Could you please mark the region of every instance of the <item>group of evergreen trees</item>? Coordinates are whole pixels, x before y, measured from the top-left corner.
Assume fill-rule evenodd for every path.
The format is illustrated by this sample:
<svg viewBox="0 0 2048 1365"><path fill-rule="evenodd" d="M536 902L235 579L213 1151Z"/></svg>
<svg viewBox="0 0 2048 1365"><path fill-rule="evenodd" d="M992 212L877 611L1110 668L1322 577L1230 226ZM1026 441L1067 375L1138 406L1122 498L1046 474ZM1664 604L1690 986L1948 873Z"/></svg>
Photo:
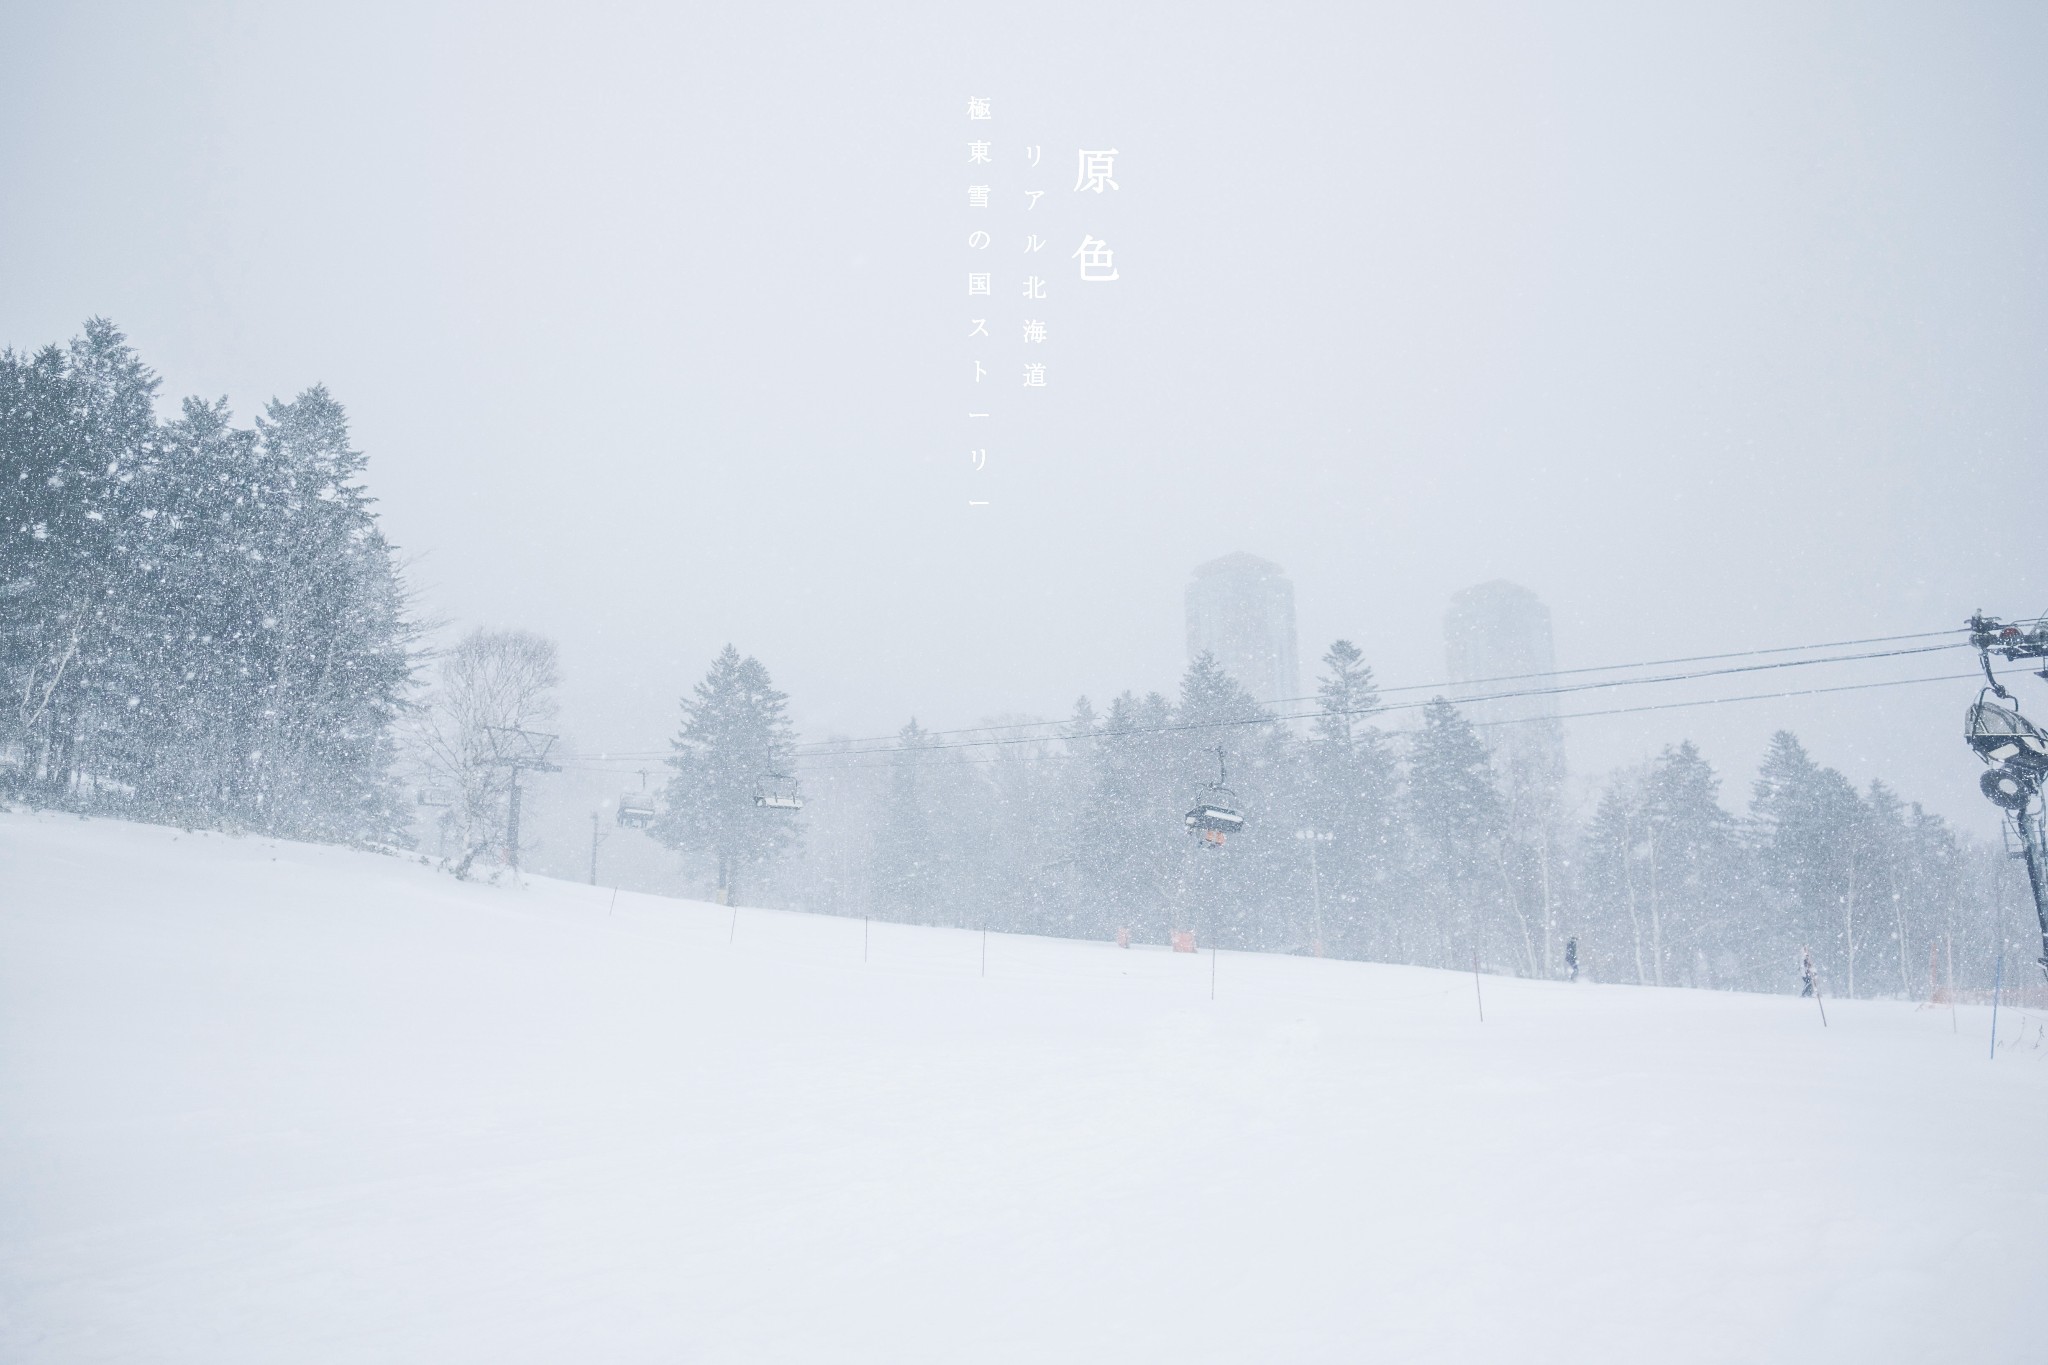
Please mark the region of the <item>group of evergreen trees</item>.
<svg viewBox="0 0 2048 1365"><path fill-rule="evenodd" d="M234 427L226 403L187 399L177 419L160 423L153 408L158 382L110 323L95 318L68 347L0 354L0 674L0 782L12 797L183 823L245 827L311 838L356 841L394 838L404 825L392 776L393 730L411 677L414 637L402 581L359 481L364 458L350 447L344 411L320 386L268 407L250 428Z"/></svg>
<svg viewBox="0 0 2048 1365"><path fill-rule="evenodd" d="M1932 975L1980 985L2013 902L2003 862L1877 781L1862 793L1783 732L1774 738L1742 815L1722 805L1720 776L1690 742L1608 779L1587 819L1569 818L1556 775L1519 771L1501 760L1453 703L1438 698L1405 735L1385 729L1371 672L1354 645L1339 640L1325 656L1316 714L1290 723L1273 717L1207 655L1190 664L1177 697L1124 693L1099 712L1085 698L1061 724L994 720L985 730L935 734L913 720L887 745L846 741L806 746L801 766L811 799L799 828L751 803L757 775L791 761L786 704L759 663L728 649L687 704L662 830L671 844L716 858L726 889L742 866L752 894L826 912L1106 939L1122 928L1151 943L1183 930L1221 946L1562 976L1571 939L1584 972L1599 980L1771 990L1795 986L1801 949L1810 949L1834 993L1927 995ZM1182 812L1221 780L1250 827L1218 850L1188 837Z"/></svg>

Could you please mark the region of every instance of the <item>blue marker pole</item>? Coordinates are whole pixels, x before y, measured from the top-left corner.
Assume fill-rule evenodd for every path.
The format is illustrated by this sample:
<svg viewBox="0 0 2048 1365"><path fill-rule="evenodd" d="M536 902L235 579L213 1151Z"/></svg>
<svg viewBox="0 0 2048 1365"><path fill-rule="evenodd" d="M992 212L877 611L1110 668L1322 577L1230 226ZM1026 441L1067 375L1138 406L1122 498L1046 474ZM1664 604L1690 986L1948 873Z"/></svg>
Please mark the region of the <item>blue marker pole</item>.
<svg viewBox="0 0 2048 1365"><path fill-rule="evenodd" d="M1991 1040L1989 1058L1995 1060L1997 1019L2000 996L2002 991L2002 969L2004 953L2002 948L1997 959L1997 965L1995 971L1994 998L1994 1008L1992 1017Z"/></svg>

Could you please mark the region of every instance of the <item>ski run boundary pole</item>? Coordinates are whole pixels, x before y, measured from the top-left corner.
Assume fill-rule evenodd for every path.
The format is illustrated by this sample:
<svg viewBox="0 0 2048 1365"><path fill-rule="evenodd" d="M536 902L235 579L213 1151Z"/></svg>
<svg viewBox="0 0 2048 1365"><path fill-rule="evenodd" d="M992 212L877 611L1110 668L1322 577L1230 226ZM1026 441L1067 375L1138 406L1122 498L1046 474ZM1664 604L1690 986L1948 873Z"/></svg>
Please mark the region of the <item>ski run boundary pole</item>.
<svg viewBox="0 0 2048 1365"><path fill-rule="evenodd" d="M1997 957L1994 986L1994 1003L1991 1021L1991 1033L1988 1058L1995 1061L1996 1053L1999 1004L2002 991L2002 973L2004 953L2002 948Z"/></svg>
<svg viewBox="0 0 2048 1365"><path fill-rule="evenodd" d="M1952 1033L1959 1032L1955 984L1952 935L1944 935L1944 952L1946 961L1948 993L1950 997L1951 1009Z"/></svg>

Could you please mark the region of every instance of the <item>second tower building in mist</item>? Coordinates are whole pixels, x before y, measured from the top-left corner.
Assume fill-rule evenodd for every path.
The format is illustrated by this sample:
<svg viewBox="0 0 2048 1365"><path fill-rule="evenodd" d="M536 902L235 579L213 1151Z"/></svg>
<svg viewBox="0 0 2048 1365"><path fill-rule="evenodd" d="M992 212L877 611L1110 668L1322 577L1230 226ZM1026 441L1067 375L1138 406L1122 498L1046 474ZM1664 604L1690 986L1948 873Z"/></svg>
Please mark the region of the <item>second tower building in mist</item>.
<svg viewBox="0 0 2048 1365"><path fill-rule="evenodd" d="M1563 736L1555 696L1549 693L1555 669L1550 611L1536 594L1518 585L1497 580L1454 593L1444 623L1447 662L1453 698L1481 730L1511 790L1554 793L1564 776Z"/></svg>
<svg viewBox="0 0 2048 1365"><path fill-rule="evenodd" d="M1196 566L1186 592L1186 621L1189 660L1207 651L1259 701L1270 702L1299 696L1294 588L1279 565L1246 553L1236 553Z"/></svg>

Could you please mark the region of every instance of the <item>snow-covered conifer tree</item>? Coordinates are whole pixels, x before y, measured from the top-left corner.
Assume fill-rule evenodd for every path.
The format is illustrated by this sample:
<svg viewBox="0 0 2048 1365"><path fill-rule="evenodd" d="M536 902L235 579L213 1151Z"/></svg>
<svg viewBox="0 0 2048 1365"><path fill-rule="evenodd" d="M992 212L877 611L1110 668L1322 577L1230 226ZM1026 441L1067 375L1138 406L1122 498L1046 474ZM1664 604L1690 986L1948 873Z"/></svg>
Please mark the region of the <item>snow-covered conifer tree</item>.
<svg viewBox="0 0 2048 1365"><path fill-rule="evenodd" d="M105 762L92 754L127 703L111 670L122 652L115 638L122 618L136 608L138 546L155 511L139 494L135 479L149 457L155 429L153 402L158 382L110 322L95 317L67 348L48 347L30 356L0 353L0 592L0 673L8 686L4 733L20 748L21 783L36 800L65 801L83 771L97 778Z"/></svg>
<svg viewBox="0 0 2048 1365"><path fill-rule="evenodd" d="M1395 933L1402 895L1400 813L1397 803L1398 766L1389 743L1370 718L1380 702L1372 671L1355 644L1338 639L1323 656L1324 672L1318 684L1319 706L1306 750L1307 774L1300 810L1310 829L1333 836L1318 852L1326 928L1334 946L1351 956L1396 956Z"/></svg>
<svg viewBox="0 0 2048 1365"><path fill-rule="evenodd" d="M885 804L875 835L873 887L878 908L887 916L912 923L937 924L941 906L958 892L952 881L955 859L972 856L969 850L952 848L943 837L937 774L928 770L929 736L914 717L898 732L891 756Z"/></svg>
<svg viewBox="0 0 2048 1365"><path fill-rule="evenodd" d="M755 796L778 774L790 774L794 766L794 737L787 716L787 696L774 688L767 669L754 657L743 658L729 643L682 704L684 718L667 763L673 771L654 833L673 848L712 856L720 903L737 903L738 891L765 876L798 839L792 813L757 806Z"/></svg>
<svg viewBox="0 0 2048 1365"><path fill-rule="evenodd" d="M1410 752L1407 785L1410 820L1419 836L1438 964L1461 966L1488 912L1501 908L1497 843L1503 836L1503 813L1488 750L1461 713L1447 700L1438 696L1428 704Z"/></svg>
<svg viewBox="0 0 2048 1365"><path fill-rule="evenodd" d="M1095 902L1108 930L1128 926L1142 938L1161 943L1174 925L1179 895L1183 803L1167 737L1161 733L1173 718L1169 702L1157 692L1141 697L1127 691L1112 699L1084 750L1089 772L1072 854L1082 894Z"/></svg>
<svg viewBox="0 0 2048 1365"><path fill-rule="evenodd" d="M1187 863L1187 927L1206 931L1220 944L1248 948L1307 947L1307 917L1288 915L1289 898L1273 892L1297 882L1306 887L1301 855L1292 834L1290 738L1251 693L1206 650L1191 661L1184 673L1167 740L1177 778L1177 804L1182 808L1222 773L1247 826L1220 849Z"/></svg>
<svg viewBox="0 0 2048 1365"><path fill-rule="evenodd" d="M1666 747L1649 768L1641 817L1648 888L1653 978L1659 985L1688 981L1701 987L1718 983L1700 976L1702 963L1711 974L1715 960L1740 959L1739 947L1729 942L1725 930L1739 919L1747 891L1733 817L1718 804L1719 778L1694 744L1688 741Z"/></svg>
<svg viewBox="0 0 2048 1365"><path fill-rule="evenodd" d="M1751 811L1760 840L1759 852L1763 873L1784 898L1785 912L1777 926L1777 953L1783 956L1808 943L1835 990L1854 995L1859 909L1867 914L1872 871L1863 838L1864 809L1858 793L1840 772L1816 764L1794 735L1782 730L1773 735L1753 788Z"/></svg>

